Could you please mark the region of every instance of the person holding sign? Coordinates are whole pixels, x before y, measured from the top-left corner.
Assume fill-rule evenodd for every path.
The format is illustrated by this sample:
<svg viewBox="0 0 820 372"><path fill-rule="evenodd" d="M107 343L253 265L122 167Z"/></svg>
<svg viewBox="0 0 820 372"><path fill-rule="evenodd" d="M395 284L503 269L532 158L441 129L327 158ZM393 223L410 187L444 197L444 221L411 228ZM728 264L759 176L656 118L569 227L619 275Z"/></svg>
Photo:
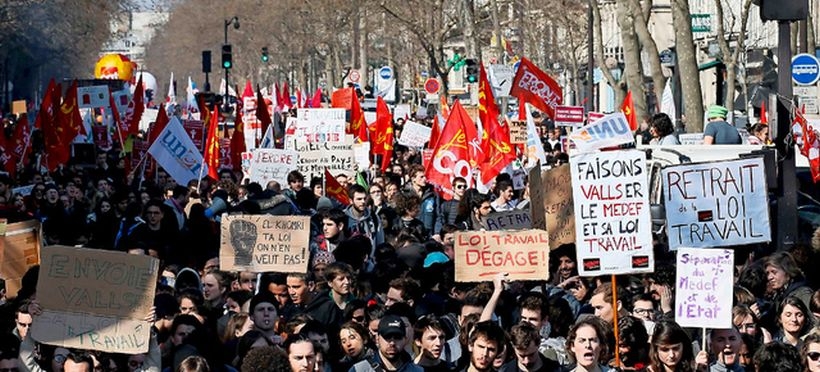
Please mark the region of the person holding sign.
<svg viewBox="0 0 820 372"><path fill-rule="evenodd" d="M737 329L732 328L728 329L715 329L710 332L711 354L716 358L710 363L710 354L703 350L699 352L695 359L698 369L708 366L709 372L744 372L744 368L740 364L739 354L741 343L741 336Z"/></svg>

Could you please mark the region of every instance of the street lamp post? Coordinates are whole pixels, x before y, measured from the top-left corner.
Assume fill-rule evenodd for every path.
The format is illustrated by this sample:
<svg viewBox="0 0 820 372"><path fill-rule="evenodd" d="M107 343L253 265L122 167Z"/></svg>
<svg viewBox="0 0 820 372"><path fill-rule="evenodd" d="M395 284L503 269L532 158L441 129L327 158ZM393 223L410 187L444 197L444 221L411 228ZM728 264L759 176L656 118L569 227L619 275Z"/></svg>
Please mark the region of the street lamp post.
<svg viewBox="0 0 820 372"><path fill-rule="evenodd" d="M223 112L227 112L229 108L229 68L223 65L224 74L225 80L225 89L223 99ZM238 17L235 16L229 20L224 20L224 45L228 45L228 28L232 23L235 29L239 29L240 26Z"/></svg>

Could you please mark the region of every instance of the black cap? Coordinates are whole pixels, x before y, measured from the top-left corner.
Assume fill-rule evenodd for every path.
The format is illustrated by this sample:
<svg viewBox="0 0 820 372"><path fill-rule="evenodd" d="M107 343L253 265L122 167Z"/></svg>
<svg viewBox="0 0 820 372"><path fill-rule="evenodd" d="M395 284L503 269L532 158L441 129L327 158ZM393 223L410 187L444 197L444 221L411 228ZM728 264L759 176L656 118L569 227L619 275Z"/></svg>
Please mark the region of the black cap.
<svg viewBox="0 0 820 372"><path fill-rule="evenodd" d="M400 317L395 315L386 315L380 320L378 328L378 334L383 337L386 338L390 336L396 336L405 337L405 327L404 323Z"/></svg>

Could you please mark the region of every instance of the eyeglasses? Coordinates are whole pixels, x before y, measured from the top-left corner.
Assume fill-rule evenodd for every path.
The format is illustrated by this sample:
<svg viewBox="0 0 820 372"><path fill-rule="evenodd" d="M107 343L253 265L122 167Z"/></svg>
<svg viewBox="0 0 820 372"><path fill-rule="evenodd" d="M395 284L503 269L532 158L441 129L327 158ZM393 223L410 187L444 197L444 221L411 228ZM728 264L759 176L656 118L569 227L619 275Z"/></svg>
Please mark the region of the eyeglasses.
<svg viewBox="0 0 820 372"><path fill-rule="evenodd" d="M357 322L364 322L365 318L365 316L353 316L352 319L353 320Z"/></svg>
<svg viewBox="0 0 820 372"><path fill-rule="evenodd" d="M639 315L650 315L653 311L653 309L643 308L635 308L633 311L634 314Z"/></svg>
<svg viewBox="0 0 820 372"><path fill-rule="evenodd" d="M820 352L809 352L807 355L809 359L813 360L811 361L818 361L816 360L820 359Z"/></svg>
<svg viewBox="0 0 820 372"><path fill-rule="evenodd" d="M67 358L67 355L61 354L55 354L53 358L55 362L56 362L59 364L63 364Z"/></svg>
<svg viewBox="0 0 820 372"><path fill-rule="evenodd" d="M455 185L455 189L460 189L458 190L465 189L466 189L467 186L464 184L458 184L460 185Z"/></svg>

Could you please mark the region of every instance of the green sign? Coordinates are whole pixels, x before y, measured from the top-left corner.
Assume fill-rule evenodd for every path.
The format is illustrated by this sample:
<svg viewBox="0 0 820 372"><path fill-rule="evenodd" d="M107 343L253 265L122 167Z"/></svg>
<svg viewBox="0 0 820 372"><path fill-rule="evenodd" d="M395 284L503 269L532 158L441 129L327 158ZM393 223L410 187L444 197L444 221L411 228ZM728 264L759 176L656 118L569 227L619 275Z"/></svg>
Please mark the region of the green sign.
<svg viewBox="0 0 820 372"><path fill-rule="evenodd" d="M711 32L711 14L691 14L691 32Z"/></svg>

